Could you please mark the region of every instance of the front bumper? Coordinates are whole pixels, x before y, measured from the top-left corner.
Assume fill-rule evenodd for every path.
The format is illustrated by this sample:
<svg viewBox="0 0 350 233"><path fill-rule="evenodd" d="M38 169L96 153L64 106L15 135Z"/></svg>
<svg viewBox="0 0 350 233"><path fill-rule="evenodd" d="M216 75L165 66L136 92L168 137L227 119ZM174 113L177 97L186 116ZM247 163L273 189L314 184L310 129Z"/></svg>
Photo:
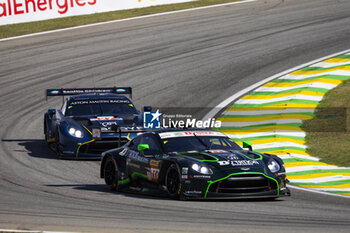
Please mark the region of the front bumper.
<svg viewBox="0 0 350 233"><path fill-rule="evenodd" d="M93 139L89 141L81 142L69 143L64 146L62 146L61 153L62 155L59 157L66 158L82 158L80 159L89 158L100 158L102 153L103 152L112 149L116 148L119 146L119 138L104 138L106 139L99 140L95 140ZM120 144L123 145L129 141L130 140L126 137L122 137L120 141Z"/></svg>
<svg viewBox="0 0 350 233"><path fill-rule="evenodd" d="M195 179L183 181L183 187L182 191L185 198L190 199L224 199L247 198L276 198L281 196L290 195L290 191L285 186L285 178L277 178L277 179L270 177L263 173L235 173L222 178L214 180L195 180Z"/></svg>

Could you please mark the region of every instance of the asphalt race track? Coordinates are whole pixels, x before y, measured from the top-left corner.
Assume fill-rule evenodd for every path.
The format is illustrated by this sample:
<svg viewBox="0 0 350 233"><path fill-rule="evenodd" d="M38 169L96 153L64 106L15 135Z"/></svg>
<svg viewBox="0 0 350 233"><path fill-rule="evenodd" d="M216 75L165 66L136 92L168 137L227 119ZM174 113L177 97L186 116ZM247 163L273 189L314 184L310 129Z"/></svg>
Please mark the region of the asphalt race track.
<svg viewBox="0 0 350 233"><path fill-rule="evenodd" d="M292 189L292 197L272 201L174 201L167 198L123 193L113 193L105 188L103 180L99 179L99 162L59 160L47 148L43 139L43 114L49 108L61 106L62 98L50 98L46 103L44 93L45 88L75 87L132 86L134 91L133 99L138 107L145 105L179 107L212 107L239 90L267 77L308 61L350 48L350 0L260 0L256 2L122 22L0 42L0 118L1 122L0 161L0 228L69 231L110 232L249 232L350 232L350 199L319 194ZM192 112L200 118L205 112Z"/></svg>

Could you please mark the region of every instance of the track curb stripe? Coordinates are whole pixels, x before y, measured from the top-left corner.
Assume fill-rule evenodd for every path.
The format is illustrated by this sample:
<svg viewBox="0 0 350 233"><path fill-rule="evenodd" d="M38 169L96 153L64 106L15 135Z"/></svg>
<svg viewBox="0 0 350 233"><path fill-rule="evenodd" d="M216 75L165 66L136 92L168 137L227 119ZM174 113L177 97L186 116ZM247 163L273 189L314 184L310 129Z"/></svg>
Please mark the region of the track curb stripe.
<svg viewBox="0 0 350 233"><path fill-rule="evenodd" d="M228 106L218 119L222 121L222 126L218 130L235 139L238 144L248 140L253 142L253 149L259 152L273 153L279 156L284 160L288 179L295 185L320 191L333 192L342 195L350 195L350 168L343 168L321 162L318 158L312 157L306 152L305 133L301 128L303 120L314 118L314 111L327 92L350 78L350 56L349 51L345 51L313 62L282 74L271 77L265 82L261 82L252 90L247 91Z"/></svg>

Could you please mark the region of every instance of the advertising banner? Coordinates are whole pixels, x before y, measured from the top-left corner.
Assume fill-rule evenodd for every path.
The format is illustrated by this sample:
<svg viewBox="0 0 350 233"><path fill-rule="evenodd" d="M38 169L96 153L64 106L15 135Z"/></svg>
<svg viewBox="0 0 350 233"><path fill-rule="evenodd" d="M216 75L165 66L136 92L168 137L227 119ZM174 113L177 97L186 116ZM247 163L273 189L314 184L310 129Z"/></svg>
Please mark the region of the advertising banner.
<svg viewBox="0 0 350 233"><path fill-rule="evenodd" d="M81 15L113 11L146 7L150 6L168 4L191 1L193 0L0 0L0 25L12 24L19 23L37 21L56 18Z"/></svg>

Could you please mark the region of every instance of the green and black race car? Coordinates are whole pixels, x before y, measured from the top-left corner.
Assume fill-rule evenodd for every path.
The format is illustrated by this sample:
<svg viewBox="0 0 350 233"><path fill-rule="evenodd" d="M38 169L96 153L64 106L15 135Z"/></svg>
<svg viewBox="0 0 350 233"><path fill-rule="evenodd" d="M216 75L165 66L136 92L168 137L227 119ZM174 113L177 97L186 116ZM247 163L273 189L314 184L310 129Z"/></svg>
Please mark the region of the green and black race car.
<svg viewBox="0 0 350 233"><path fill-rule="evenodd" d="M130 142L119 148L103 152L102 157L100 175L111 189L119 191L128 188L142 190L157 190L164 193L168 193L171 198L178 198L182 200L190 199L217 198L274 198L291 194L286 186L286 174L283 161L275 155L263 154L251 151L244 150L224 134L211 130L187 129L165 129L156 131L144 133L136 137ZM251 147L248 142L247 147Z"/></svg>

